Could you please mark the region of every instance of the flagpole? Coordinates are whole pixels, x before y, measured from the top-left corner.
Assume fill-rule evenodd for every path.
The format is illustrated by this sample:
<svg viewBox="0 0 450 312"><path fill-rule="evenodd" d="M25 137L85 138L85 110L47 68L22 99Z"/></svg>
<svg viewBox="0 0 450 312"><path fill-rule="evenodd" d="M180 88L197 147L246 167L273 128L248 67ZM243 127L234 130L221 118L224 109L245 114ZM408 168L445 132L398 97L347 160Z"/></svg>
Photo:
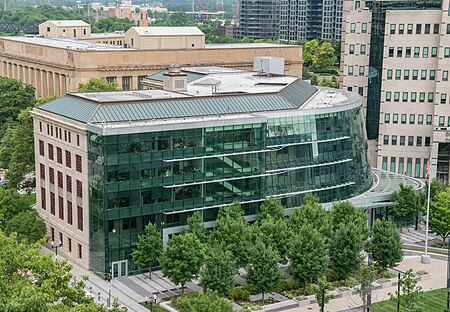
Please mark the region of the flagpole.
<svg viewBox="0 0 450 312"><path fill-rule="evenodd" d="M421 259L421 263L425 264L429 264L430 262L430 257L428 254L428 242L429 222L429 216L430 204L431 184L431 153L428 162L428 173L427 171L428 177L428 189L426 217L426 223L425 244L425 251L424 255L422 255Z"/></svg>

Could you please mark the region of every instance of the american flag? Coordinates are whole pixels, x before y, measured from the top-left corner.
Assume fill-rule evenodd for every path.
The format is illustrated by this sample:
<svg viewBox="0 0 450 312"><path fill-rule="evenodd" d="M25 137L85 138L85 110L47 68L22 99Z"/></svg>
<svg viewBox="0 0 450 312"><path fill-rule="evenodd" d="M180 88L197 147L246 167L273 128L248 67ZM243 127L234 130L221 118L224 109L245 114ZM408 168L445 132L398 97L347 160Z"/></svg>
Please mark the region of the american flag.
<svg viewBox="0 0 450 312"><path fill-rule="evenodd" d="M426 173L426 177L427 179L430 175L431 171L431 152L430 154L427 161Z"/></svg>

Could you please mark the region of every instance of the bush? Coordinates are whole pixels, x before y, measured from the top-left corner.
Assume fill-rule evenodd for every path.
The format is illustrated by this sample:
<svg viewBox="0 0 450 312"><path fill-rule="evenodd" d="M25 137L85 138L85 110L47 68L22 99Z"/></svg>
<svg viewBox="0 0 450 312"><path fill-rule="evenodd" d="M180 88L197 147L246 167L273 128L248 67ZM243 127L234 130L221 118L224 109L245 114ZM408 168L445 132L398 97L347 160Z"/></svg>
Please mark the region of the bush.
<svg viewBox="0 0 450 312"><path fill-rule="evenodd" d="M297 289L300 287L297 281L293 279L281 279L279 283L276 291L279 292L290 291L296 289Z"/></svg>
<svg viewBox="0 0 450 312"><path fill-rule="evenodd" d="M233 288L229 291L228 296L230 300L249 300L251 294L249 290L248 290L243 287L237 287Z"/></svg>
<svg viewBox="0 0 450 312"><path fill-rule="evenodd" d="M178 297L173 300L173 304L178 311L182 312L232 312L233 308L230 302L225 299L221 297L215 292L209 290L202 292L196 292L186 295Z"/></svg>

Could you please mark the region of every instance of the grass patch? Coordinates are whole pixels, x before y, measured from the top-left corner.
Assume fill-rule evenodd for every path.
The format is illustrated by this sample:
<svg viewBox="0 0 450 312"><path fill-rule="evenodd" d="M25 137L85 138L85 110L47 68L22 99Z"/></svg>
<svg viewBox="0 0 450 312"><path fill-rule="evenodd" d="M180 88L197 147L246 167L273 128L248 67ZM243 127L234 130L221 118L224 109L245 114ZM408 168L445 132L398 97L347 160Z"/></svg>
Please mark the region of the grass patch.
<svg viewBox="0 0 450 312"><path fill-rule="evenodd" d="M423 311L432 312L441 312L446 310L447 289L443 288L422 293L418 301L416 306ZM384 312L397 311L397 303L393 301L386 301L380 302L372 305L372 312ZM401 307L399 311L405 311L405 307Z"/></svg>
<svg viewBox="0 0 450 312"><path fill-rule="evenodd" d="M153 312L168 312L168 310L158 305L153 305L152 308ZM141 305L150 310L150 304L144 303L140 303Z"/></svg>
<svg viewBox="0 0 450 312"><path fill-rule="evenodd" d="M30 194L26 194L22 195L27 201L28 205L31 205L29 206L36 204L36 193L32 193Z"/></svg>

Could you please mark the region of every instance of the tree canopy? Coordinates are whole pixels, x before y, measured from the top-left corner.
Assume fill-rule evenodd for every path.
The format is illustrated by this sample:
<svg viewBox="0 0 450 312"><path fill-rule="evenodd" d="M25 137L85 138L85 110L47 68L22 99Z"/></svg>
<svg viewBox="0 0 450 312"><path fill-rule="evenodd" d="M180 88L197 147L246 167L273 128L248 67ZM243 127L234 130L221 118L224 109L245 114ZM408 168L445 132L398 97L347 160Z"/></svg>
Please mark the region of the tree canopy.
<svg viewBox="0 0 450 312"><path fill-rule="evenodd" d="M372 227L372 233L368 245L368 251L372 253L372 258L375 263L383 269L396 266L403 259L402 243L399 231L393 223L389 221L376 220Z"/></svg>
<svg viewBox="0 0 450 312"><path fill-rule="evenodd" d="M211 290L207 290L202 292L195 292L184 296L178 297L172 302L179 312L233 312L233 308L230 302L225 299L220 297L217 293L211 291Z"/></svg>
<svg viewBox="0 0 450 312"><path fill-rule="evenodd" d="M422 207L421 207L419 194L410 186L406 186L400 183L400 190L394 192L391 197L391 200L397 204L389 207L389 211L396 221L402 226L405 221L414 217L419 213Z"/></svg>
<svg viewBox="0 0 450 312"><path fill-rule="evenodd" d="M151 277L151 272L152 266L159 258L162 254L163 250L163 244L161 234L156 228L154 224L150 223L146 226L144 234L138 235L137 248L134 252L133 250L132 256L137 265L143 268L149 268L149 277Z"/></svg>
<svg viewBox="0 0 450 312"><path fill-rule="evenodd" d="M445 245L446 239L450 234L450 190L448 189L435 194L432 201L430 201L430 215L429 226L431 231L435 233L442 238L444 246Z"/></svg>
<svg viewBox="0 0 450 312"><path fill-rule="evenodd" d="M115 82L107 82L106 78L100 77L102 78L93 78L89 79L86 83L80 83L78 87L78 92L101 92L118 91L119 87L117 83Z"/></svg>
<svg viewBox="0 0 450 312"><path fill-rule="evenodd" d="M209 248L204 266L200 274L201 277L200 284L204 289L215 291L222 295L227 294L230 289L234 286L234 276L237 272L235 265L236 265L232 254L228 251L224 251L220 246L216 245Z"/></svg>

